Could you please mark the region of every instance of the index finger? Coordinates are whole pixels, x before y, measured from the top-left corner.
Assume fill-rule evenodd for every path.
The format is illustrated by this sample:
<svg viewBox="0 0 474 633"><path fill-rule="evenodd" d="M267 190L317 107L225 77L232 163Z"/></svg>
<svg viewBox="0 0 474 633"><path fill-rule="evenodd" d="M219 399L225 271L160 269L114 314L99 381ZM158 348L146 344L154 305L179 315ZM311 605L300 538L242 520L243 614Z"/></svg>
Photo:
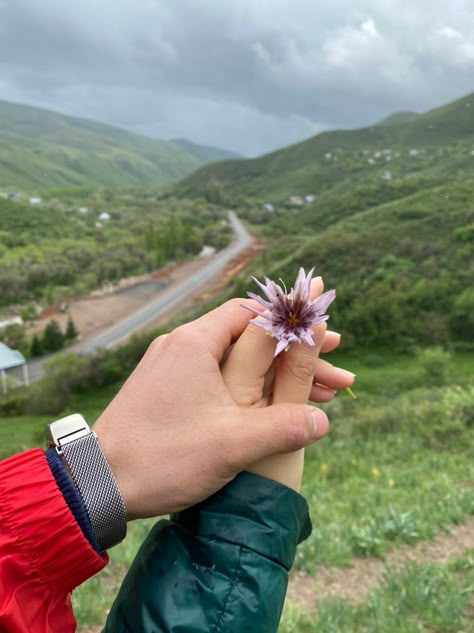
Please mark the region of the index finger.
<svg viewBox="0 0 474 633"><path fill-rule="evenodd" d="M197 319L186 327L191 327L201 333L202 337L205 341L205 345L218 362L220 362L232 343L238 339L246 329L250 320L256 316L250 310L242 309L246 306L255 308L257 302L244 298L230 300L208 313Z"/></svg>

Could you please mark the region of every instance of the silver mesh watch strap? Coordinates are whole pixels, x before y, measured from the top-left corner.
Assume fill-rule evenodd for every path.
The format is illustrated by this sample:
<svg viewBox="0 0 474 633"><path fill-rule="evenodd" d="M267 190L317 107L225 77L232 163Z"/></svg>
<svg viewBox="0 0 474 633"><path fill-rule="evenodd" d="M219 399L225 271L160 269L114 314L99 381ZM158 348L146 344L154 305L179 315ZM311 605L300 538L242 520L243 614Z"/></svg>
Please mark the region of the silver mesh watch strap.
<svg viewBox="0 0 474 633"><path fill-rule="evenodd" d="M123 501L113 474L101 450L95 434L91 432L87 435L64 445L62 451L72 477L82 497L91 522L92 528L98 544L101 551L106 550L120 542L126 537L126 513Z"/></svg>
<svg viewBox="0 0 474 633"><path fill-rule="evenodd" d="M99 445L96 434L91 431L87 423L81 415L74 414L50 424L47 429L47 438L50 444L54 446L63 460L81 496L90 519L92 528L100 550L103 551L122 541L126 535L126 512L123 500L111 469Z"/></svg>

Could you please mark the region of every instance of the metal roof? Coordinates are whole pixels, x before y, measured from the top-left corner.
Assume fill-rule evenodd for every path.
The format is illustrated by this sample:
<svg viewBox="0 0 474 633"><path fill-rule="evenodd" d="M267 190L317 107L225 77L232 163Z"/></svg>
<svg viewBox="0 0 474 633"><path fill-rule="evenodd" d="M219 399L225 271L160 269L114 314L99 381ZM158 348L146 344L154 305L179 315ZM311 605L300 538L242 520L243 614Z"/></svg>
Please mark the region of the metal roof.
<svg viewBox="0 0 474 633"><path fill-rule="evenodd" d="M26 361L23 355L19 351L13 350L3 343L0 342L0 370L4 370L24 365Z"/></svg>

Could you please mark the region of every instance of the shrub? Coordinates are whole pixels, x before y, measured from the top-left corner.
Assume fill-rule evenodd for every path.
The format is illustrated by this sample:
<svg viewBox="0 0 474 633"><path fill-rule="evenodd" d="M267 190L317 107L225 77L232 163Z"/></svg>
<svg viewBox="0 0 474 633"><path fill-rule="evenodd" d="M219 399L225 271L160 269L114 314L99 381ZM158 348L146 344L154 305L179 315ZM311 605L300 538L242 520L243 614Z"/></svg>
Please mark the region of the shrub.
<svg viewBox="0 0 474 633"><path fill-rule="evenodd" d="M424 384L433 385L441 385L446 383L448 375L447 370L447 364L451 357L450 353L444 350L440 347L432 347L417 351L417 358L421 371Z"/></svg>
<svg viewBox="0 0 474 633"><path fill-rule="evenodd" d="M66 354L52 358L44 364L46 376L43 380L32 385L29 399L26 404L27 411L36 414L56 414L62 412L67 406L73 392L85 387L88 383L90 371L90 360L73 354Z"/></svg>

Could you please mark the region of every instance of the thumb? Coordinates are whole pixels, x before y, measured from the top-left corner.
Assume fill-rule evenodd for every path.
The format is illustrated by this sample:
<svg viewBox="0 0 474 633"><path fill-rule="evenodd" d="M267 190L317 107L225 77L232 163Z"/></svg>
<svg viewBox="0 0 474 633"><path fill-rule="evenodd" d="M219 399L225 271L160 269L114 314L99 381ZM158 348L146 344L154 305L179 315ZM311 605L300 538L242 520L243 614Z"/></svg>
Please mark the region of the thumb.
<svg viewBox="0 0 474 633"><path fill-rule="evenodd" d="M239 425L239 438L238 442L241 448L241 460L244 468L251 464L271 455L296 451L322 438L328 432L329 424L327 416L322 410L308 405L288 404L274 404L261 409L249 409L242 412L246 419L243 424Z"/></svg>

